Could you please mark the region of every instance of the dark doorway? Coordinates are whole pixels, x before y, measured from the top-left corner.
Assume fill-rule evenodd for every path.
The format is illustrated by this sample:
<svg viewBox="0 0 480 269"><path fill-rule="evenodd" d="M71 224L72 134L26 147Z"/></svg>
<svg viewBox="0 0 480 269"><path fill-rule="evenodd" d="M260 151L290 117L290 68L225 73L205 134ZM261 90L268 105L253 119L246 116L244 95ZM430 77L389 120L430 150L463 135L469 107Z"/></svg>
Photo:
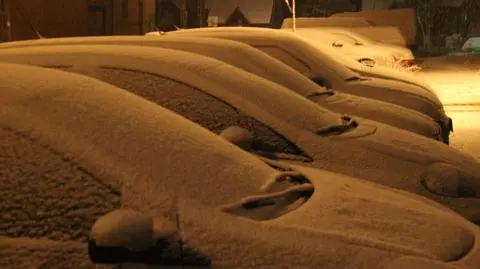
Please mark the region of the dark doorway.
<svg viewBox="0 0 480 269"><path fill-rule="evenodd" d="M107 29L107 24L106 17L107 14L105 6L101 5L89 5L88 8L88 35L93 36L97 36L106 35Z"/></svg>

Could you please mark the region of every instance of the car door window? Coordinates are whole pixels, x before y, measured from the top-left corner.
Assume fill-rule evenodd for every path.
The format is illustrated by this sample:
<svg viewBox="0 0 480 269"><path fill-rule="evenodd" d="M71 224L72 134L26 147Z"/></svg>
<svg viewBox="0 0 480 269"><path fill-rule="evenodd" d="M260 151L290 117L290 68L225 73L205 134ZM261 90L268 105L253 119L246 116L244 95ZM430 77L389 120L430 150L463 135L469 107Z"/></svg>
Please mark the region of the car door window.
<svg viewBox="0 0 480 269"><path fill-rule="evenodd" d="M311 69L309 67L306 63L301 60L297 58L289 52L283 49L284 48L269 46L255 46L255 49L256 48L276 59L279 60L297 71L303 74L309 73Z"/></svg>
<svg viewBox="0 0 480 269"><path fill-rule="evenodd" d="M175 112L213 132L218 134L230 126L239 126L252 132L256 136L255 147L259 150L280 153L304 155L303 151L297 147L291 142L264 124L250 116L245 115L229 104L201 90L187 84L157 75L134 70L128 70L113 68L101 68L96 72L88 72L90 76L94 75L101 80L105 81L143 97L166 108Z"/></svg>
<svg viewBox="0 0 480 269"><path fill-rule="evenodd" d="M62 154L53 150L46 145L8 128L0 128L0 209L2 213L0 219L0 235L12 238L20 238L24 237L62 241L73 241L86 242L92 225L98 217L111 211L120 208L121 196L119 191L104 185L93 173Z"/></svg>

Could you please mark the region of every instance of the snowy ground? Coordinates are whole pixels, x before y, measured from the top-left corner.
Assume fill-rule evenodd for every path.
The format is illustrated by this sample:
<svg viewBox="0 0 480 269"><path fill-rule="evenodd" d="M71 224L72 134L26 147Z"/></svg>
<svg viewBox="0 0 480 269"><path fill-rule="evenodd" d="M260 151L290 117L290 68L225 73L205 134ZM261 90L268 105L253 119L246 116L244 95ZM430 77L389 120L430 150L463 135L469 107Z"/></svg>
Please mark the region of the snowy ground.
<svg viewBox="0 0 480 269"><path fill-rule="evenodd" d="M444 104L445 109L448 115L453 118L454 126L454 132L451 136L451 146L470 154L480 160L480 71L451 70L449 71L427 71L416 73L420 76L424 77L430 83L437 93L440 99Z"/></svg>

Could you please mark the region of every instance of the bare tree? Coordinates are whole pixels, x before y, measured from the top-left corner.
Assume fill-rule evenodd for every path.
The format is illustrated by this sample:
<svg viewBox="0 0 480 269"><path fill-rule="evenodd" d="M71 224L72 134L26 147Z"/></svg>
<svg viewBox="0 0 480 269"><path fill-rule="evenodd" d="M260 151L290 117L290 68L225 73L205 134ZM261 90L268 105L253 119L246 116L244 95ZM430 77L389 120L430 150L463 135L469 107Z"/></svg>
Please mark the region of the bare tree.
<svg viewBox="0 0 480 269"><path fill-rule="evenodd" d="M432 34L434 19L437 8L436 2L439 1L431 0L407 0L406 5L414 8L415 12L416 22L421 33L423 47L430 47L432 42Z"/></svg>
<svg viewBox="0 0 480 269"><path fill-rule="evenodd" d="M466 19L464 22L464 32L465 36L469 35L474 28L480 27L480 18L477 17L480 15L480 1L476 0L464 0L462 9L463 8L465 11Z"/></svg>

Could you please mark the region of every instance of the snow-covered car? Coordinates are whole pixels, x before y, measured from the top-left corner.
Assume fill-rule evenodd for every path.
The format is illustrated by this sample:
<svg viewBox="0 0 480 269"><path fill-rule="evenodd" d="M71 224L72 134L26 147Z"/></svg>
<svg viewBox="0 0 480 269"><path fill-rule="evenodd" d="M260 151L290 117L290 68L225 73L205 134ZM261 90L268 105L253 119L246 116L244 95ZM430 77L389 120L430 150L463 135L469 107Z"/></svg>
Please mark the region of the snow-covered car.
<svg viewBox="0 0 480 269"><path fill-rule="evenodd" d="M283 63L252 47L242 43L224 39L211 38L164 36L157 38L146 38L139 36L103 36L101 37L81 37L44 39L33 41L27 41L11 42L10 48L16 48L42 46L50 46L82 44L115 44L148 46L168 48L192 52L217 59L244 70L277 83L290 89L304 97L334 112L362 117L384 123L428 137L438 140L442 140L441 129L434 120L418 112L389 103L339 92L321 87Z"/></svg>
<svg viewBox="0 0 480 269"><path fill-rule="evenodd" d="M374 41L367 37L344 28L337 28L324 27L320 28L299 28L295 30L295 34L301 36L314 42L328 46L339 53L343 54L367 66L376 66L378 65L393 68L408 68L412 66L415 58L412 52L407 48L395 45L385 44ZM290 29L282 29L287 31Z"/></svg>
<svg viewBox="0 0 480 269"><path fill-rule="evenodd" d="M300 166L292 166L258 158L241 150L186 119L133 94L100 81L51 69L1 63L0 74L0 133L2 229L0 236L0 267L9 269L38 268L84 269L105 268L137 269L142 268L241 268L321 268L354 269L362 267L384 269L423 268L434 269L478 269L480 262L480 231L478 227L435 202L404 192L342 175Z"/></svg>
<svg viewBox="0 0 480 269"><path fill-rule="evenodd" d="M191 120L254 154L289 163L309 166L368 180L421 195L446 205L476 223L480 223L480 164L472 157L436 141L380 123L360 118L346 117L323 108L282 86L212 58L177 50L121 45L68 45L66 46L38 47L6 50L0 54L0 61L29 64L85 74L132 92L175 112Z"/></svg>
<svg viewBox="0 0 480 269"><path fill-rule="evenodd" d="M279 30L248 27L213 27L173 31L162 35L184 35L223 38L238 41L248 44L283 62L319 84L342 92L388 102L418 111L431 117L442 126L442 133L444 141L449 141L449 135L453 128L453 122L445 113L441 102L431 88L422 85L414 81L405 82L407 74L403 76L389 76L397 70L384 67L392 72L371 71L377 77L365 77L354 71L331 56L327 51L323 51L305 40L291 33ZM367 67L345 56L343 57L356 64L360 71ZM377 78L382 76L386 79ZM395 73L403 73L399 71Z"/></svg>
<svg viewBox="0 0 480 269"><path fill-rule="evenodd" d="M471 37L467 39L462 47L462 51L469 53L476 52L476 53L480 53L480 37Z"/></svg>

